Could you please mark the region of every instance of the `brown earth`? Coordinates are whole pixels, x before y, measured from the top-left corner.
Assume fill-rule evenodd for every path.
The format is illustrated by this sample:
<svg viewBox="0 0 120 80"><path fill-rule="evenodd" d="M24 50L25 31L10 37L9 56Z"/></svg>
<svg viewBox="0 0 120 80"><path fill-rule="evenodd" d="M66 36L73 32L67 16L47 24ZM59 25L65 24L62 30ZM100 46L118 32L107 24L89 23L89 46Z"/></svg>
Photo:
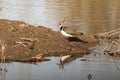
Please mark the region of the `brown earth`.
<svg viewBox="0 0 120 80"><path fill-rule="evenodd" d="M23 60L23 59L32 57L38 54L43 54L45 56L58 56L67 54L71 54L72 56L79 57L83 55L88 54L87 51L87 49L95 45L94 43L88 43L72 41L73 42L68 41L65 37L60 34L60 32L54 31L50 29L46 28L42 26L36 26L30 25L20 21L16 21L6 20L1 19L0 22L0 39L2 43L0 44L6 44L5 50L4 54L6 58L6 60L18 61Z"/></svg>

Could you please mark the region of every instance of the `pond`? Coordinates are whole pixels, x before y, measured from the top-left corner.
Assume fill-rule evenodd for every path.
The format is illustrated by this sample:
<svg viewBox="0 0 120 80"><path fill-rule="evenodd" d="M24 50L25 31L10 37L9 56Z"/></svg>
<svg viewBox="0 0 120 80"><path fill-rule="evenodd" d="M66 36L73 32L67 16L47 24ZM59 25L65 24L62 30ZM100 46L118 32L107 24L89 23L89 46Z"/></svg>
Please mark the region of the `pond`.
<svg viewBox="0 0 120 80"><path fill-rule="evenodd" d="M120 75L120 61L116 59L106 55L97 54L97 57L92 54L84 56L82 58L78 58L75 60L71 62L64 64L64 68L62 68L58 65L59 61L59 57L50 57L51 61L43 62L36 64L38 65L33 64L23 63L15 62L4 65L4 66L7 71L7 72L2 73L2 71L1 70L1 75L2 79L0 80L119 80L120 78L119 73ZM87 59L87 61L83 61L83 59Z"/></svg>
<svg viewBox="0 0 120 80"><path fill-rule="evenodd" d="M119 6L120 0L113 0L115 1L109 0L8 0L0 0L0 19L6 19L24 21L30 24L37 25L42 25L53 30L58 31L60 30L57 26L59 22L64 20L65 18L65 26L72 27L73 27L81 32L89 34L90 33L91 34L108 31L119 28L120 24L120 4ZM77 59L71 62L65 64L64 67L59 67L61 66L57 65L59 62L59 57L50 57L51 61L43 62L40 63L36 65L34 64L22 63L16 62L4 64L1 63L1 67L5 68L5 71L1 69L0 70L0 76L1 80L119 80L120 78L120 68L119 70L120 64L120 60L118 60L109 56L97 54L97 57L92 54L82 57ZM80 59L84 59L84 58L88 60L89 61L83 61Z"/></svg>
<svg viewBox="0 0 120 80"><path fill-rule="evenodd" d="M46 27L50 28L56 31L58 31L59 30L57 26L59 22L65 19L65 25L69 27L69 26L74 27L78 30L85 33L95 33L109 31L113 29L119 28L120 24L120 4L119 6L120 1L118 0L114 0L114 2L111 0L73 0L9 0L11 1L5 0L0 0L0 8L2 8L0 14L0 19L8 19L24 21L31 24L38 25L42 25Z"/></svg>

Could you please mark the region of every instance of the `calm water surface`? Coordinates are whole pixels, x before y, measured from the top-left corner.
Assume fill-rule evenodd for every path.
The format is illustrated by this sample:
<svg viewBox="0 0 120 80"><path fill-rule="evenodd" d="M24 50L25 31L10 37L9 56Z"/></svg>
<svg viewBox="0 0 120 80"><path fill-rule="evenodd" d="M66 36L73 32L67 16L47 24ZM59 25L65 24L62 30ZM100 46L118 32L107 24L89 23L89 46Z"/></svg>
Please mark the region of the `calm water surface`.
<svg viewBox="0 0 120 80"><path fill-rule="evenodd" d="M4 7L3 8L0 13L0 19L5 19L20 20L24 21L28 23L38 25L42 25L52 29L58 31L58 26L57 28L58 23L64 19L64 18L66 19L65 24L67 26L75 27L78 30L85 33L94 33L108 31L114 29L119 28L120 24L120 4L119 6L120 1L118 0L113 0L115 1L109 0L9 0L11 1L5 0L0 0L0 7Z"/></svg>
<svg viewBox="0 0 120 80"><path fill-rule="evenodd" d="M90 55L82 57L89 60L90 61L81 61L82 58L79 58L71 62L64 65L64 68L60 68L59 65L56 64L59 63L59 57L51 57L51 61L39 63L39 65L28 64L24 63L16 63L16 62L8 64L5 66L8 71L8 72L5 73L5 75L1 74L2 77L2 75L6 78L3 80L119 80L120 78L120 69L119 71L120 65L120 61L115 59L113 59L107 56L103 55L97 55L97 57L96 57L92 54ZM88 75L90 74L93 77L90 79L88 79Z"/></svg>

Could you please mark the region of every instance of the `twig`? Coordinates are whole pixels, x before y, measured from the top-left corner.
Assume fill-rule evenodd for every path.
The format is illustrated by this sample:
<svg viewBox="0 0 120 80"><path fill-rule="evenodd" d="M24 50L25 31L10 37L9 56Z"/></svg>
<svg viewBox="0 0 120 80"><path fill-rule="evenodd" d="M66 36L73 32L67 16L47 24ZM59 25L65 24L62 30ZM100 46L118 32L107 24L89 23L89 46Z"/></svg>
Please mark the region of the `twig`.
<svg viewBox="0 0 120 80"><path fill-rule="evenodd" d="M0 40L1 50L1 62L5 62L5 55L4 52L5 54L6 45L4 41Z"/></svg>
<svg viewBox="0 0 120 80"><path fill-rule="evenodd" d="M18 38L21 40L33 42L34 41L38 41L38 39L34 38Z"/></svg>

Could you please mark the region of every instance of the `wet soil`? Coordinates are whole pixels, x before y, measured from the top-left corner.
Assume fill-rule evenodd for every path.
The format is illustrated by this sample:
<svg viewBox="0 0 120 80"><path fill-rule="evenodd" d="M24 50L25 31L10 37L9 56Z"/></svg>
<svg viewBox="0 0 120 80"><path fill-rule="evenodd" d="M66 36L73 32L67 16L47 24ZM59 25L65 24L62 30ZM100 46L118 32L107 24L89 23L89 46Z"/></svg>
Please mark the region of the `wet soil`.
<svg viewBox="0 0 120 80"><path fill-rule="evenodd" d="M95 43L88 43L72 41L73 42L68 41L65 37L61 35L59 31L58 32L44 27L42 26L36 26L25 23L21 21L14 21L1 19L0 22L0 39L2 43L0 44L6 44L5 49L4 56L5 54L6 60L14 60L18 61L35 56L38 54L43 54L45 56L58 56L67 54L71 54L71 55L79 57L83 55L88 54L87 49L97 44Z"/></svg>

